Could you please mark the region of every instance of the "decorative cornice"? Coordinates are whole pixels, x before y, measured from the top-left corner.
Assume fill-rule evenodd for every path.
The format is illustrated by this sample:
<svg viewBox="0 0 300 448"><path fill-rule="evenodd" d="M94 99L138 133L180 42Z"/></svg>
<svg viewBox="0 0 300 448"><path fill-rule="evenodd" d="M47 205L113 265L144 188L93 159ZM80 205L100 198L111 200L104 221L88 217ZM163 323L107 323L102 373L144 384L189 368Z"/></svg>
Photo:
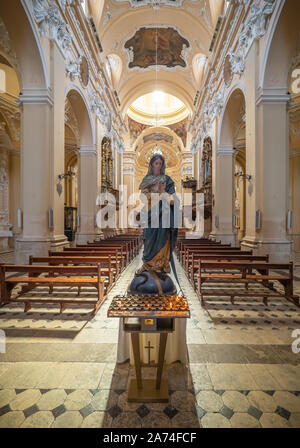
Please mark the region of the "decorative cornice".
<svg viewBox="0 0 300 448"><path fill-rule="evenodd" d="M277 88L275 89L271 88L259 89L257 98L256 99L256 106L260 105L261 104L284 104L290 101L291 97L289 93L287 93L287 89L283 87L284 88Z"/></svg>
<svg viewBox="0 0 300 448"><path fill-rule="evenodd" d="M80 156L85 155L97 155L97 150L95 145L81 145L78 149L77 151Z"/></svg>
<svg viewBox="0 0 300 448"><path fill-rule="evenodd" d="M236 149L230 146L227 147L225 146L221 147L220 146L216 152L217 155L228 155L233 156L237 153Z"/></svg>
<svg viewBox="0 0 300 448"><path fill-rule="evenodd" d="M47 104L51 106L53 106L53 102L52 93L47 89L38 89L40 90L27 88L20 93L18 101L19 105L28 104Z"/></svg>

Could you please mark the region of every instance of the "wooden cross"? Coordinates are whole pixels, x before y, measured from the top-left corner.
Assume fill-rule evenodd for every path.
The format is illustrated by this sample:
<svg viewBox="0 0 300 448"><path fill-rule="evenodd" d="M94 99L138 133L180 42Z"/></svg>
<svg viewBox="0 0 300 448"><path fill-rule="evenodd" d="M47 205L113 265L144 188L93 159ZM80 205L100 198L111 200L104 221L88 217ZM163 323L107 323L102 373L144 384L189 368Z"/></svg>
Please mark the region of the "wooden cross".
<svg viewBox="0 0 300 448"><path fill-rule="evenodd" d="M150 366L150 350L155 347L150 345L150 341L148 341L148 345L143 348L148 349L148 363Z"/></svg>

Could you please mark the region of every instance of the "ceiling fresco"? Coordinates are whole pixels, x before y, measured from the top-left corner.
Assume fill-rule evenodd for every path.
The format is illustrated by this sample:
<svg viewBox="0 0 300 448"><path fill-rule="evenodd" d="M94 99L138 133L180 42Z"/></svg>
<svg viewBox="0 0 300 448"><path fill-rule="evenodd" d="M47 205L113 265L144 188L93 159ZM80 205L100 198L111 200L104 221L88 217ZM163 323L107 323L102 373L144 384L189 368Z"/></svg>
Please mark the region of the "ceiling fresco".
<svg viewBox="0 0 300 448"><path fill-rule="evenodd" d="M186 66L186 62L183 57L183 54L186 49L190 47L188 40L181 36L177 30L171 27L164 28L164 27L143 27L135 32L134 36L125 42L124 47L125 49L129 50L130 61L127 68L133 68L138 67L144 69L150 66L158 65L170 68L178 66L185 68Z"/></svg>

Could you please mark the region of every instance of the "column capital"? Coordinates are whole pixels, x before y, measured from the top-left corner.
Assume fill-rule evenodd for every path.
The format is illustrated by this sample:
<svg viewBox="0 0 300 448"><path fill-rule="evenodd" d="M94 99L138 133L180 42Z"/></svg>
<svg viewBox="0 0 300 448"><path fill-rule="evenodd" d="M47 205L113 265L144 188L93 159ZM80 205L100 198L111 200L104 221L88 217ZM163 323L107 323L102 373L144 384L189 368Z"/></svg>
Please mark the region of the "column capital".
<svg viewBox="0 0 300 448"><path fill-rule="evenodd" d="M91 144L93 145L81 145L78 149L77 151L80 156L85 155L89 155L94 154L92 155L97 155L97 149L95 144Z"/></svg>
<svg viewBox="0 0 300 448"><path fill-rule="evenodd" d="M52 91L49 89L43 89L27 88L22 90L19 95L19 100L17 101L19 105L28 104L49 104L47 105L53 106L53 102Z"/></svg>
<svg viewBox="0 0 300 448"><path fill-rule="evenodd" d="M236 154L237 150L230 145L221 145L217 150L217 155L230 155L232 156Z"/></svg>
<svg viewBox="0 0 300 448"><path fill-rule="evenodd" d="M258 95L256 99L256 106L258 106L262 104L272 104L270 105L279 104L286 104L291 98L290 94L287 92L287 88L285 87L281 87L279 88L263 88L265 89L259 88L258 91Z"/></svg>

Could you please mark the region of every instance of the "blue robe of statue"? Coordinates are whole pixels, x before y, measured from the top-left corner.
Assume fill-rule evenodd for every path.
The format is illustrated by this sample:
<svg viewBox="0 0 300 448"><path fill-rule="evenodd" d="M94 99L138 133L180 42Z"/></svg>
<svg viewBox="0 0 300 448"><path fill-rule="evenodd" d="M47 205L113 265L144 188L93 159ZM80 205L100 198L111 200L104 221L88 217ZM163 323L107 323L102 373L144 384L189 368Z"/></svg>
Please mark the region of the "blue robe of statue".
<svg viewBox="0 0 300 448"><path fill-rule="evenodd" d="M170 272L170 263L173 251L175 247L177 237L178 229L174 227L175 222L174 215L174 205L177 206L177 201L175 195L175 189L173 180L167 175L164 174L156 177L149 175L145 176L140 185L142 192L148 196L148 211L144 208L142 212L146 226L143 231L144 252L143 253L143 266L144 270L153 271L158 273L165 272ZM153 191L157 182L163 182L165 192L173 196L174 203L171 205L165 200L161 200L151 208L150 200L150 195ZM163 220L163 211L165 212Z"/></svg>

